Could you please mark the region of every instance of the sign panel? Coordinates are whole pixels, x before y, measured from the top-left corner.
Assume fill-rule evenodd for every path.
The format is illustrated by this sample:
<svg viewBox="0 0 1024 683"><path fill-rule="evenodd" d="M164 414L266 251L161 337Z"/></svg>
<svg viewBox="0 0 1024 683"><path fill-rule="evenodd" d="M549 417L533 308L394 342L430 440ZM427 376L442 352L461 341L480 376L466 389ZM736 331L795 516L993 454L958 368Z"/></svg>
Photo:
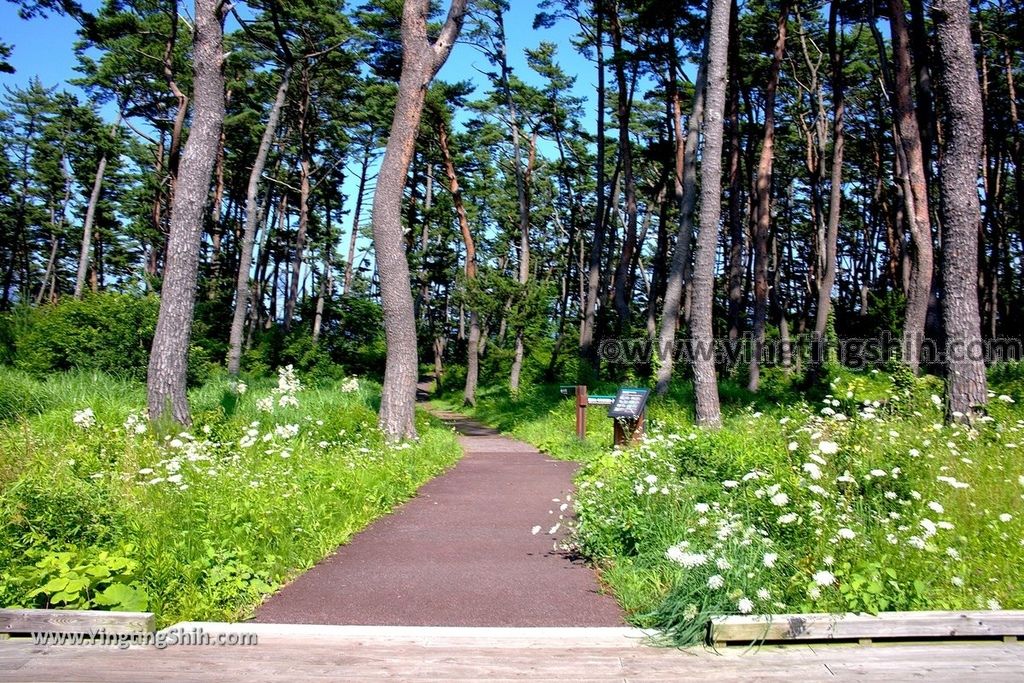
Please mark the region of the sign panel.
<svg viewBox="0 0 1024 683"><path fill-rule="evenodd" d="M608 395L592 395L588 397L588 405L612 405L615 399L615 397Z"/></svg>
<svg viewBox="0 0 1024 683"><path fill-rule="evenodd" d="M624 418L637 419L642 415L650 393L648 389L638 388L620 388L608 412L608 416L612 418Z"/></svg>

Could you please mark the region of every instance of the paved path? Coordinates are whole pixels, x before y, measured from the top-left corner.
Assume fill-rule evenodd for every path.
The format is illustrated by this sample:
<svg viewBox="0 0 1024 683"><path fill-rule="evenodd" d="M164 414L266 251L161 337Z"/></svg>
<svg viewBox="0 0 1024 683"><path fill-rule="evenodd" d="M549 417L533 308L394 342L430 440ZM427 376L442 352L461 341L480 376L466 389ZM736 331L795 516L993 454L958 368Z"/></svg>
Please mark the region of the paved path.
<svg viewBox="0 0 1024 683"><path fill-rule="evenodd" d="M553 549L554 538L546 533L558 522L559 508L570 488L576 464L552 460L526 444L501 436L491 429L453 413L439 415L459 430L465 455L454 468L423 486L417 496L389 515L378 520L329 557L279 591L257 610L254 621L268 623L434 626L620 626L625 622L613 597L600 592L595 571ZM530 532L537 524L543 528L536 536Z"/></svg>

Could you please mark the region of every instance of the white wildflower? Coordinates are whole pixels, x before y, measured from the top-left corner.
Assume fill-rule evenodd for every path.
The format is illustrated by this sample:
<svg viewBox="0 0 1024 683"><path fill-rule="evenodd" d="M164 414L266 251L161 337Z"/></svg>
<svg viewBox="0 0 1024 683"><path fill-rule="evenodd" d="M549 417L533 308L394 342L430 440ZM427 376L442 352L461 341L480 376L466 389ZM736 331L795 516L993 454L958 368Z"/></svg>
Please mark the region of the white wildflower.
<svg viewBox="0 0 1024 683"><path fill-rule="evenodd" d="M685 551L683 546L677 545L669 548L666 552L666 557L670 560L686 568L691 568L701 566L707 563L707 556L702 553L693 553Z"/></svg>
<svg viewBox="0 0 1024 683"><path fill-rule="evenodd" d="M823 587L832 585L835 581L835 575L831 572L826 570L822 570L815 573L812 578L816 584Z"/></svg>
<svg viewBox="0 0 1024 683"><path fill-rule="evenodd" d="M838 444L832 441L821 441L818 445L818 450L822 453L826 455L832 455L838 453L839 449Z"/></svg>
<svg viewBox="0 0 1024 683"><path fill-rule="evenodd" d="M809 462L803 464L802 468L813 480L817 480L821 478L822 474L820 468L816 463Z"/></svg>
<svg viewBox="0 0 1024 683"><path fill-rule="evenodd" d="M75 412L73 418L73 423L83 429L89 429L96 424L95 416L93 410L89 407Z"/></svg>
<svg viewBox="0 0 1024 683"><path fill-rule="evenodd" d="M724 577L718 574L710 576L707 582L708 587L712 590L716 590L720 589L724 586L725 582Z"/></svg>
<svg viewBox="0 0 1024 683"><path fill-rule="evenodd" d="M754 605L752 601L748 598L744 597L739 599L737 603L737 607L738 611L742 614L748 614L753 611Z"/></svg>

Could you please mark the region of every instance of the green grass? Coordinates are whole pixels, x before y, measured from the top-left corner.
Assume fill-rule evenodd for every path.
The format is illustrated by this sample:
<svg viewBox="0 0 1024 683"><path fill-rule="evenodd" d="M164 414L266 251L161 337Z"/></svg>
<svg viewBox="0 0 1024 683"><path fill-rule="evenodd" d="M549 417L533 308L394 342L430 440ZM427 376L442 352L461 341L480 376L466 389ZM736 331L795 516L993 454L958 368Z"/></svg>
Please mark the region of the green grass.
<svg viewBox="0 0 1024 683"><path fill-rule="evenodd" d="M378 388L362 381L356 391L341 391L341 384L277 391L274 380L253 379L242 395L228 379L215 380L189 393L195 424L188 432L155 436L144 420L137 429L132 423L144 408L144 386L94 373L56 375L41 383L10 369L0 369L0 406L8 406L0 417L0 605L11 606L147 609L157 612L161 625L181 620L231 620L245 617L262 598L291 577L309 567L370 522L412 495L420 485L453 464L461 453L452 431L426 415L417 416L421 439L415 444L388 446L375 426ZM272 413L259 410L256 403L271 396L275 401ZM298 405L279 405L284 396L293 397ZM94 419L75 417L88 407Z"/></svg>
<svg viewBox="0 0 1024 683"><path fill-rule="evenodd" d="M902 373L836 371L829 387L806 396L776 377L762 394L753 395L727 380L721 387L724 428L713 433L693 426L690 388L684 384L650 403L647 438L640 447L611 449L611 423L604 408L590 408L587 442L574 438L573 401L559 399L556 387L538 387L516 399L497 389L484 390L472 415L557 456L584 462L576 481L575 524L571 544L595 563L634 623L661 629L676 643L701 639L708 614L1024 608L1024 418L1019 367L994 371L989 416L971 426L947 425L936 403L942 385L934 378L915 379ZM612 387L600 387L591 393L611 393ZM449 407L459 398L447 396Z"/></svg>

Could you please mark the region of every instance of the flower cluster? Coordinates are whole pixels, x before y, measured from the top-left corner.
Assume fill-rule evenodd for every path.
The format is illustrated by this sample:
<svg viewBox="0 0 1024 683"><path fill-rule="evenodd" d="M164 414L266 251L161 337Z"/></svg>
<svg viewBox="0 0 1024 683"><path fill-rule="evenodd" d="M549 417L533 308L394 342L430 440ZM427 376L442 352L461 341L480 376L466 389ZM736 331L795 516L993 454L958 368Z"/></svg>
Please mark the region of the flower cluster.
<svg viewBox="0 0 1024 683"><path fill-rule="evenodd" d="M630 561L625 566L659 567L650 583L673 586L664 599L675 606L664 609L671 619L717 612L766 613L813 611L847 612L929 609L974 609L1019 600L1014 558L1024 558L1024 526L1014 509L1024 498L1024 476L1014 455L1024 428L1024 420L983 419L972 425L942 422L943 405L894 406L896 396L864 398L862 387L835 385L820 407L803 403L773 416L748 408L717 433L684 426L669 428L653 420L642 444L587 463L577 482L575 543L588 555L614 564L617 558L656 558Z"/></svg>
<svg viewBox="0 0 1024 683"><path fill-rule="evenodd" d="M297 394L302 388L301 382L296 375L294 367L290 364L278 369L278 385L271 390L271 395L257 400L256 405L257 409L263 412L273 412L276 406L298 408L299 404Z"/></svg>
<svg viewBox="0 0 1024 683"><path fill-rule="evenodd" d="M72 419L74 424L80 428L85 429L89 429L95 426L96 422L95 415L92 409L87 407L86 408L75 412Z"/></svg>

